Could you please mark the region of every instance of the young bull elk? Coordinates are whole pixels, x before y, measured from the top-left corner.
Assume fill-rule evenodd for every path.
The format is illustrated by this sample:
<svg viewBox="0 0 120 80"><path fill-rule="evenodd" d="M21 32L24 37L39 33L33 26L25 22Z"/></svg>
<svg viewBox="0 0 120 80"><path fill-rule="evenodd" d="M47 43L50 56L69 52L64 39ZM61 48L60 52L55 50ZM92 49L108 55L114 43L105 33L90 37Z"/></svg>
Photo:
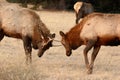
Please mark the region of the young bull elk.
<svg viewBox="0 0 120 80"><path fill-rule="evenodd" d="M23 43L26 56L26 62L29 63L31 62L31 58L32 46L35 49L39 49L38 54L39 57L41 57L45 51L51 47L52 47L53 36L54 37L56 36L51 34L50 33L50 32L45 25L40 19L38 15L33 11L25 8L23 8L17 5L8 3L0 3L0 41L2 40L4 36L5 36L21 39L23 40Z"/></svg>
<svg viewBox="0 0 120 80"><path fill-rule="evenodd" d="M92 5L93 4L82 2L77 2L74 4L74 8L76 16L76 24L78 24L80 18L83 18L94 11L94 9Z"/></svg>
<svg viewBox="0 0 120 80"><path fill-rule="evenodd" d="M84 18L83 19L80 23L73 27L70 31L65 34L61 31L60 30L60 34L62 38L61 42L64 46L66 50L66 55L69 56L72 54L72 50L74 50L78 48L78 47L82 45L86 45L86 46L83 53L84 53L85 63L88 70L87 73L90 74L91 74L93 69L94 61L100 49L100 48L102 45L107 46L116 46L120 45L120 14L109 14L97 13L93 13L89 15ZM91 57L91 61L89 65L89 63L88 56L87 56L89 49L90 51L92 47L93 49L93 51Z"/></svg>

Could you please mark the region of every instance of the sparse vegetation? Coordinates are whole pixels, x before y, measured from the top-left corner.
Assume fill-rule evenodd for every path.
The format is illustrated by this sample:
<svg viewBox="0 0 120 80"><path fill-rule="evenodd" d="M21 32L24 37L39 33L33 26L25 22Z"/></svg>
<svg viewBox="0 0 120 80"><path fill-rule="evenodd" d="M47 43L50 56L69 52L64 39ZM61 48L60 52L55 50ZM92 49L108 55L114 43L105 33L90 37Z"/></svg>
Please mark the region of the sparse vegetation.
<svg viewBox="0 0 120 80"><path fill-rule="evenodd" d="M26 68L19 66L14 65L14 66L6 68L5 65L3 69L3 67L1 68L0 69L0 80L40 80L38 75L34 70L34 68Z"/></svg>

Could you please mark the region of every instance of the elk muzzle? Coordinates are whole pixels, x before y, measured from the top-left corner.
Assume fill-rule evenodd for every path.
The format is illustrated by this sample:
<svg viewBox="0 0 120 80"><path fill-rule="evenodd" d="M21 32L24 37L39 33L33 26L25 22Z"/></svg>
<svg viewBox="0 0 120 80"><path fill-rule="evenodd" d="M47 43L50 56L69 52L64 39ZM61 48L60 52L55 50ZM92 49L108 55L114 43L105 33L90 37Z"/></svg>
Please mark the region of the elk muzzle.
<svg viewBox="0 0 120 80"><path fill-rule="evenodd" d="M52 44L53 40L49 40L49 41L45 43L43 41L42 45L39 46L38 56L41 57L44 53L44 52L50 48L51 46L52 48Z"/></svg>

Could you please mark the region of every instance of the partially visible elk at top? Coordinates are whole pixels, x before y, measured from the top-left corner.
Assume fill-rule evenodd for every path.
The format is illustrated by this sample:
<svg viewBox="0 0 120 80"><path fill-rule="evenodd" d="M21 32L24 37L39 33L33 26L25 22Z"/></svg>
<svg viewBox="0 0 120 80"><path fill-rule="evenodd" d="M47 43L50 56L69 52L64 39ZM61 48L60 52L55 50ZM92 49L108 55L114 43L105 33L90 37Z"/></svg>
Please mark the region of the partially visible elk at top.
<svg viewBox="0 0 120 80"><path fill-rule="evenodd" d="M26 8L23 8L15 4L7 3L0 3L0 42L4 37L5 36L21 39L23 42L25 52L26 56L26 62L29 63L30 63L32 59L31 58L32 46L35 49L39 49L38 54L39 57L41 57L45 51L51 47L52 47L52 43L55 36L55 34L51 34L49 29L46 26L41 20L38 15L38 14L31 10Z"/></svg>
<svg viewBox="0 0 120 80"><path fill-rule="evenodd" d="M83 18L89 14L93 12L94 12L94 8L93 8L92 4L83 2L77 2L74 4L74 8L76 16L76 23L77 25L79 21L82 17Z"/></svg>
<svg viewBox="0 0 120 80"><path fill-rule="evenodd" d="M92 13L90 14L84 18L83 18L81 22L73 27L70 31L65 34L64 32L60 31L60 34L62 38L61 42L64 46L66 50L66 55L69 56L72 54L72 50L74 50L81 46L81 45L85 45L85 47L83 51L84 56L85 60L86 67L88 70L88 74L91 74L93 70L93 67L95 59L100 49L100 48L102 45L107 46L116 46L120 45L120 14L112 14L96 13ZM91 62L89 63L88 55L89 49L90 51L93 47L93 51L91 57Z"/></svg>

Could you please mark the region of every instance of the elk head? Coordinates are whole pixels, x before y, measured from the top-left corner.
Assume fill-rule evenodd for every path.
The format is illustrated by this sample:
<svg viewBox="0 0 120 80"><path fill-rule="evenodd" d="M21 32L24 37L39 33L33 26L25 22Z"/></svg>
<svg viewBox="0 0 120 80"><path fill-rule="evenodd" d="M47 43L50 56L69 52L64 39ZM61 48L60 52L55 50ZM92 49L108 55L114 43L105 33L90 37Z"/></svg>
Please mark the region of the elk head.
<svg viewBox="0 0 120 80"><path fill-rule="evenodd" d="M42 40L42 43L39 43L38 46L39 47L38 56L41 57L44 53L45 51L49 49L49 48L53 46L52 44L54 37L55 39L55 34L51 34L50 37L46 38Z"/></svg>
<svg viewBox="0 0 120 80"><path fill-rule="evenodd" d="M65 48L66 50L66 55L69 56L72 54L72 50L68 39L66 35L67 34L65 34L61 31L58 33L60 34L62 38L61 42Z"/></svg>

